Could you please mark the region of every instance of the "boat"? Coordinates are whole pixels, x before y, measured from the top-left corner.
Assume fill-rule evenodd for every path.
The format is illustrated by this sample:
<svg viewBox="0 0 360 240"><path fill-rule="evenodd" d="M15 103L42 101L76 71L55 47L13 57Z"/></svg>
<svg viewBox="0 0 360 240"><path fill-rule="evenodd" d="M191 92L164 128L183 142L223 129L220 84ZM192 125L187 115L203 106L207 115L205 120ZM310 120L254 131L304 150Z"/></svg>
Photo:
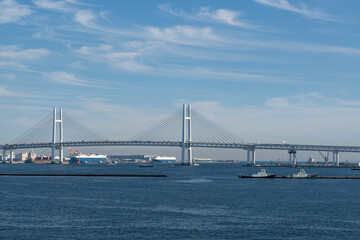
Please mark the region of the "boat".
<svg viewBox="0 0 360 240"><path fill-rule="evenodd" d="M360 170L360 167L354 167L352 168L350 169L352 170Z"/></svg>
<svg viewBox="0 0 360 240"><path fill-rule="evenodd" d="M168 163L176 163L176 157L159 156L158 156L157 156L153 158L152 159L153 162Z"/></svg>
<svg viewBox="0 0 360 240"><path fill-rule="evenodd" d="M79 153L79 154L72 155L70 158L70 162L73 163L105 163L107 159L107 157L106 155L90 154L83 154Z"/></svg>
<svg viewBox="0 0 360 240"><path fill-rule="evenodd" d="M306 178L313 178L317 175L311 174L307 174L303 168L299 168L298 173L294 174L289 177L293 178L297 178L301 179Z"/></svg>
<svg viewBox="0 0 360 240"><path fill-rule="evenodd" d="M241 178L273 178L277 175L272 173L267 173L265 169L261 169L261 167L258 172L250 175L245 175L239 174L238 177Z"/></svg>

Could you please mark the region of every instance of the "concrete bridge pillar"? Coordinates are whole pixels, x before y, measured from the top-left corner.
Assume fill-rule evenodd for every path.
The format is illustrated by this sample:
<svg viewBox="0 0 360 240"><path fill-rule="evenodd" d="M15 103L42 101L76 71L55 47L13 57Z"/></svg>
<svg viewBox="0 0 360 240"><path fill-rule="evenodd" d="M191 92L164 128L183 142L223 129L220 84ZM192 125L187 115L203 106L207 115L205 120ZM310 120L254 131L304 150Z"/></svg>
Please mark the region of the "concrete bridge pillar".
<svg viewBox="0 0 360 240"><path fill-rule="evenodd" d="M6 160L6 149L4 148L3 151L3 153L2 160L4 164Z"/></svg>
<svg viewBox="0 0 360 240"><path fill-rule="evenodd" d="M251 154L251 161L250 165L255 166L256 164L255 151L254 147L253 150L252 148L250 152Z"/></svg>
<svg viewBox="0 0 360 240"><path fill-rule="evenodd" d="M191 105L189 105L183 104L183 109L182 130L182 151L181 164L184 165L191 165L193 164L193 160L191 142L192 135L191 126Z"/></svg>
<svg viewBox="0 0 360 240"><path fill-rule="evenodd" d="M333 166L339 166L339 160L340 162L339 155L339 151L333 151Z"/></svg>
<svg viewBox="0 0 360 240"><path fill-rule="evenodd" d="M288 151L289 155L289 164L293 166L296 166L297 165L296 150L293 149Z"/></svg>
<svg viewBox="0 0 360 240"><path fill-rule="evenodd" d="M296 166L297 164L296 152L294 149L293 156L293 166Z"/></svg>
<svg viewBox="0 0 360 240"><path fill-rule="evenodd" d="M60 109L60 117L61 118L57 119L57 111L55 107L53 110L53 123L52 142L52 150L51 163L55 164L55 146L57 142L57 123L61 124L60 125L60 136L59 143L60 141L59 154L59 163L62 163L63 157L63 148L62 144L63 140L63 128L62 113L62 109Z"/></svg>
<svg viewBox="0 0 360 240"><path fill-rule="evenodd" d="M10 162L12 165L14 158L14 151L12 150L10 150Z"/></svg>
<svg viewBox="0 0 360 240"><path fill-rule="evenodd" d="M247 165L250 165L250 151L252 150L248 149L247 150Z"/></svg>

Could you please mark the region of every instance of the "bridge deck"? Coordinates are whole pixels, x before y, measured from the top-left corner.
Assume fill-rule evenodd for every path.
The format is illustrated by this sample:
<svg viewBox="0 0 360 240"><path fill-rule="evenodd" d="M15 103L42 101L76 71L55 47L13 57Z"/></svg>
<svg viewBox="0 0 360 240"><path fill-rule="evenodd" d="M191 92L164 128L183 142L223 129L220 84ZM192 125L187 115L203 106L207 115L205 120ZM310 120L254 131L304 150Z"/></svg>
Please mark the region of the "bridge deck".
<svg viewBox="0 0 360 240"><path fill-rule="evenodd" d="M311 151L327 151L350 152L360 152L360 146L348 146L326 145L315 145L293 144L261 144L251 143L247 144L239 143L220 143L198 142L187 143L188 146L202 148L221 148L244 149L244 150L251 149L283 150ZM62 145L64 147L79 146L153 146L176 147L182 147L182 142L166 141L107 141L90 141L68 142L63 142ZM40 148L51 148L53 143L34 143L32 144L10 144L0 145L0 149L11 150L19 149ZM56 143L56 148L59 148L60 143Z"/></svg>

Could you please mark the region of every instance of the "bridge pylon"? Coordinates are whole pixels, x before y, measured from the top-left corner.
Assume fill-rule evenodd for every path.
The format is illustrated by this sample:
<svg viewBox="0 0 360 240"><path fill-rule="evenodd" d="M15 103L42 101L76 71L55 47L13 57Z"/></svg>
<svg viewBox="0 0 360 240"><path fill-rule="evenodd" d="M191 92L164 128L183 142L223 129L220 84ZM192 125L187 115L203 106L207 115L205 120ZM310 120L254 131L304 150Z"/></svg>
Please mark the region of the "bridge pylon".
<svg viewBox="0 0 360 240"><path fill-rule="evenodd" d="M3 148L3 151L2 160L4 164L6 161L6 148Z"/></svg>
<svg viewBox="0 0 360 240"><path fill-rule="evenodd" d="M339 156L339 152L340 151L337 150L333 151L333 166L339 166L340 160Z"/></svg>
<svg viewBox="0 0 360 240"><path fill-rule="evenodd" d="M191 105L189 105L183 104L183 109L182 130L182 144L181 165L192 165L193 163L192 154L191 139L192 135L191 128Z"/></svg>
<svg viewBox="0 0 360 240"><path fill-rule="evenodd" d="M249 147L247 150L247 164L251 166L255 166L256 164L255 152L255 148L253 147Z"/></svg>
<svg viewBox="0 0 360 240"><path fill-rule="evenodd" d="M292 149L288 151L289 155L289 164L293 166L296 166L297 165L296 150L294 149Z"/></svg>
<svg viewBox="0 0 360 240"><path fill-rule="evenodd" d="M57 119L57 112L56 108L54 108L53 113L53 125L52 144L52 154L51 163L55 163L55 148L57 137L57 123L61 124L60 125L59 132L59 144L60 142L59 149L59 163L63 163L63 157L64 159L63 150L63 144L62 146L63 140L63 120L62 109L59 110L59 119Z"/></svg>

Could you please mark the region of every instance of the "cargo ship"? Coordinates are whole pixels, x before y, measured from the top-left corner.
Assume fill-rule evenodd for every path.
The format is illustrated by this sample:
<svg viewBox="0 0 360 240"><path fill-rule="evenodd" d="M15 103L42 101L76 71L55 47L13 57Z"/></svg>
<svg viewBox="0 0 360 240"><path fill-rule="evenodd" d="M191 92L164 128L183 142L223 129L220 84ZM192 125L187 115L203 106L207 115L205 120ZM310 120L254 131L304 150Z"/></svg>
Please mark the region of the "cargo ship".
<svg viewBox="0 0 360 240"><path fill-rule="evenodd" d="M153 162L168 163L176 163L176 157L159 156L158 156L157 156L153 158L152 159Z"/></svg>
<svg viewBox="0 0 360 240"><path fill-rule="evenodd" d="M70 163L104 163L107 161L107 157L106 155L90 154L75 154L70 157Z"/></svg>

